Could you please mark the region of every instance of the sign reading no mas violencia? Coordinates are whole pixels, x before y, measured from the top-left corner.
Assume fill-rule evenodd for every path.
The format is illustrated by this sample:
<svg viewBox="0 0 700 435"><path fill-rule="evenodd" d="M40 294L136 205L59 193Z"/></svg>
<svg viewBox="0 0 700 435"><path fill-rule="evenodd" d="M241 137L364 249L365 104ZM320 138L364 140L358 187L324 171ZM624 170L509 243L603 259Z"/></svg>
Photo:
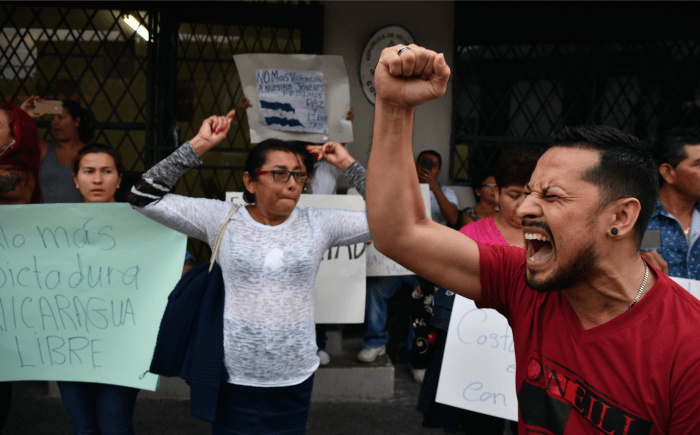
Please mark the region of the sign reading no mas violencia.
<svg viewBox="0 0 700 435"><path fill-rule="evenodd" d="M271 129L294 132L317 133L327 133L329 129L326 99L325 80L322 72L314 71L294 71L271 69L256 71L256 84L259 103L260 118L264 126Z"/></svg>

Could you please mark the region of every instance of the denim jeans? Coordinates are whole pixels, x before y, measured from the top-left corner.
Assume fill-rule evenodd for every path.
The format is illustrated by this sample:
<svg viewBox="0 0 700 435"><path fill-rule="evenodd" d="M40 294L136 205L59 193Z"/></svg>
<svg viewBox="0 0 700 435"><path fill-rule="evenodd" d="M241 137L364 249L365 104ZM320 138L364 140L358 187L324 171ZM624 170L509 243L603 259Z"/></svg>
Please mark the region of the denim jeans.
<svg viewBox="0 0 700 435"><path fill-rule="evenodd" d="M309 415L311 394L313 387L314 374L307 379L300 384L283 387L253 387L226 383L220 387L216 418L212 425L212 435L304 435Z"/></svg>
<svg viewBox="0 0 700 435"><path fill-rule="evenodd" d="M68 411L75 435L135 435L132 422L134 410L139 389L128 387L106 384L82 382L71 382L59 381L58 384L63 402Z"/></svg>
<svg viewBox="0 0 700 435"><path fill-rule="evenodd" d="M364 342L363 346L369 348L378 348L386 344L389 338L389 334L386 328L388 305L388 300L401 288L405 285L412 291L418 286L418 278L414 275L407 275L405 276L377 277L371 277L367 279L366 305L365 319L366 325L366 331L364 335ZM410 352L410 347L406 350ZM409 331L413 329L409 327ZM409 340L411 339L409 332Z"/></svg>

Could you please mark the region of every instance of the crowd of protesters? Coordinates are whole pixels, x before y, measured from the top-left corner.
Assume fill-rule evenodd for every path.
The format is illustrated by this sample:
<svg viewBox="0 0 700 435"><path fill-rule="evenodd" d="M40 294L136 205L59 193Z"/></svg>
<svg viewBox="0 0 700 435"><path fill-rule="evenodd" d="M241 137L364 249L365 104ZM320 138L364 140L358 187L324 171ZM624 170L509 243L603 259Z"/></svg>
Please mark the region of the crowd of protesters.
<svg viewBox="0 0 700 435"><path fill-rule="evenodd" d="M425 427L455 434L460 426L480 434L502 434L505 420L440 404L435 400L454 298L472 298L480 308L495 308L507 318L514 332L520 417L513 430L524 433L596 433L649 433L692 434L700 427L700 406L695 399L700 383L700 351L692 344L700 331L700 303L668 276L700 280L700 135L696 129L675 129L645 144L633 136L606 126L565 127L548 138L550 147L542 155L530 148L504 150L496 166L472 177L477 204L461 209L454 191L438 182L443 157L432 149L414 157L412 143L413 108L443 95L451 72L442 55L416 45L385 48L376 70L377 98L372 152L368 172L341 143L308 144L300 141L265 140L250 150L243 175L245 207L219 200L186 197L170 192L184 172L201 164L203 155L227 137L235 111L205 118L197 134L148 171L132 189L127 201L143 216L212 246L219 286L205 266L188 264L180 285L199 287L187 297L206 298L220 290L220 315L196 323L214 349L213 357L194 368L207 376L191 381L191 388L207 392L193 400L193 414L211 422L213 434L304 434L307 423L315 371L330 358L324 350L325 329L316 327L312 289L324 254L330 247L373 241L379 250L417 275L368 279L365 344L356 358L368 363L387 352L387 300L403 288L413 308L405 323L408 332L407 355L416 381L423 383L417 403ZM52 140L40 140L33 118L42 117L34 95L20 105L0 104L0 204L113 203L123 175L120 155L109 146L91 142L94 134L92 112L71 101L63 101L62 112L51 115ZM132 418L139 389L108 384L58 381L59 389L76 434L134 434ZM296 207L302 192L334 193L340 174L367 200L367 212ZM10 406L12 383L1 382L0 430ZM660 231L661 246L639 252L646 229ZM430 189L430 220L420 202L419 182ZM554 376L561 387L558 396L547 380ZM170 358L157 349L153 360ZM219 386L207 390L207 381Z"/></svg>

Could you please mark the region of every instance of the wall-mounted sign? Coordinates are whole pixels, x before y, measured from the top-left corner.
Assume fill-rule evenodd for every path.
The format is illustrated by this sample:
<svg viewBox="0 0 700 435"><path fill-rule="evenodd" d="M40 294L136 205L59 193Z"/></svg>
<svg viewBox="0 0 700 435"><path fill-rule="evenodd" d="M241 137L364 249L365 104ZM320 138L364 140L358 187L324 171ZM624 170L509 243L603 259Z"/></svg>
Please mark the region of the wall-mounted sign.
<svg viewBox="0 0 700 435"><path fill-rule="evenodd" d="M415 42L411 33L404 27L397 25L390 25L379 29L369 38L362 52L359 64L359 77L363 91L370 103L374 105L376 100L376 90L374 84L374 72L382 51L385 48L399 44L408 45Z"/></svg>

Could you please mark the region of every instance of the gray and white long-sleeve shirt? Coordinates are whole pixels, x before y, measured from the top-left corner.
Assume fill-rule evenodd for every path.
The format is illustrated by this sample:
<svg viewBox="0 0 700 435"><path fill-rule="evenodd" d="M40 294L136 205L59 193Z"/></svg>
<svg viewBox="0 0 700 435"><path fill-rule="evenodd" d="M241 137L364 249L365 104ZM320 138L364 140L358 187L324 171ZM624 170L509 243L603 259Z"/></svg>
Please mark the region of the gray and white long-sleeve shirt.
<svg viewBox="0 0 700 435"><path fill-rule="evenodd" d="M230 383L250 386L269 387L297 385L307 379L319 366L315 336L313 293L314 283L324 252L332 246L352 244L371 240L365 212L311 208L303 209L296 208L285 222L273 227L254 221L245 207L241 207L229 221L216 260L222 268L225 290L224 325L224 357ZM234 203L208 199L185 197L167 192L187 170L202 163L188 142L145 173L141 182L133 188L129 200L137 211L149 218L179 232L214 245L219 228ZM365 169L358 163L353 163L346 171L347 177L364 196Z"/></svg>

